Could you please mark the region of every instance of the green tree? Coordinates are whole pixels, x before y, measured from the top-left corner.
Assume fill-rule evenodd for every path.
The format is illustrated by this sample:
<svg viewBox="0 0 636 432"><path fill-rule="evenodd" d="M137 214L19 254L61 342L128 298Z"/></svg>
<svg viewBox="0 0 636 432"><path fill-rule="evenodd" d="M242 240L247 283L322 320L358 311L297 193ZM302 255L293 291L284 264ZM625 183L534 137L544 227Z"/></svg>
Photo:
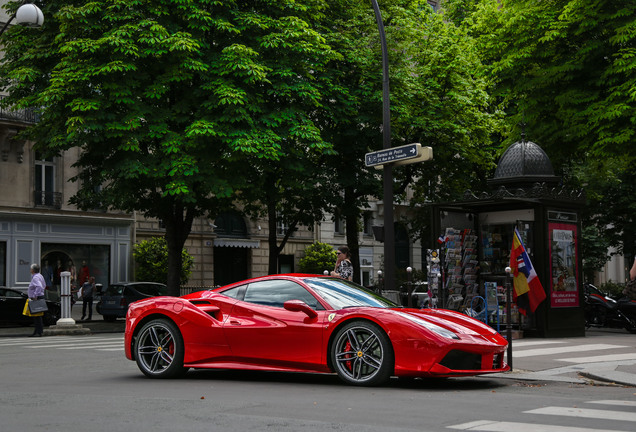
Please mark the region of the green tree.
<svg viewBox="0 0 636 432"><path fill-rule="evenodd" d="M333 248L333 247L325 243L316 242L309 246L305 250L305 254L299 261L299 271L305 273L318 274L322 274L325 270L329 271L333 270L337 257Z"/></svg>
<svg viewBox="0 0 636 432"><path fill-rule="evenodd" d="M11 93L2 103L39 109L40 121L21 136L35 141L38 151L57 155L68 149L79 147L82 153L76 165L82 172L77 176L81 190L70 201L81 208L102 207L140 213L163 220L168 248L168 286L171 294L178 295L181 252L196 217L206 213L214 215L238 196L246 181L240 172L253 161L276 162L285 157L284 147L290 145L320 153L329 149L318 133L311 115L317 108L325 67L335 54L312 26L312 18L322 16L324 4L316 0L279 1L155 0L98 0L87 3L79 0L52 0L40 5L47 18L41 31L33 32L16 26L4 33L5 57L0 67L0 88ZM10 10L15 10L17 3L9 3Z"/></svg>
<svg viewBox="0 0 636 432"><path fill-rule="evenodd" d="M463 26L477 41L481 57L492 80L491 92L506 114L508 142L518 141L520 128L525 128L530 139L540 144L549 156L557 171L563 173L565 179L585 188L588 196L587 206L583 210L582 250L586 274L599 269L609 257L608 246L631 256L636 243L636 228L632 198L636 185L633 168L634 154L628 150L636 136L636 60L636 3L632 0L557 0L546 2L527 0L483 0L475 2L464 0L447 0L448 17Z"/></svg>
<svg viewBox="0 0 636 432"><path fill-rule="evenodd" d="M540 144L557 166L573 157L579 158L586 154L593 157L624 156L625 146L631 144L636 136L636 62L634 58L636 43L636 3L632 0L558 0L543 2L532 0L482 0L473 14L463 21L473 35L478 37L482 56L494 81L494 94L500 97L506 107L511 140L518 140L520 126L524 124L530 138Z"/></svg>
<svg viewBox="0 0 636 432"><path fill-rule="evenodd" d="M492 108L476 45L467 32L432 11L426 2L393 0L380 2L386 33L389 57L392 146L417 142L434 147L434 161L394 169L394 191L398 197L404 196L407 186L413 186L416 194L411 200L416 211L422 212L420 203L453 197L469 188L477 190L485 186L486 173L494 167L495 148L490 134L497 130L499 112ZM327 38L329 44L344 56L333 73L341 91L333 98L323 126L325 138L333 142L336 155L327 157L325 165L334 171L330 178L335 206L346 221L347 243L352 252L352 260L358 276L358 236L361 217L370 196L381 197L381 171L366 168L363 163L365 152L382 149L382 74L380 41L376 22L368 1L333 3L342 8L330 25L333 30ZM429 218L421 215L412 223L421 236L427 227Z"/></svg>
<svg viewBox="0 0 636 432"><path fill-rule="evenodd" d="M142 241L134 246L133 255L136 265L136 280L139 281L166 283L168 275L168 246L164 237L154 237L149 240ZM182 265L180 273L180 285L186 285L191 274L191 269L195 259L183 248L181 256Z"/></svg>

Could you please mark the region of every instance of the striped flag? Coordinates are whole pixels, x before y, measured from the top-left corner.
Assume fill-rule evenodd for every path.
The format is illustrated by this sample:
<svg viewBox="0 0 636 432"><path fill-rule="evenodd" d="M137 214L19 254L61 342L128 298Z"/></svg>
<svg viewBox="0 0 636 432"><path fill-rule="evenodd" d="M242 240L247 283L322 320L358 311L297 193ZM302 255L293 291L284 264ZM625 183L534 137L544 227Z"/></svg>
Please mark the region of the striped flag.
<svg viewBox="0 0 636 432"><path fill-rule="evenodd" d="M524 246L517 228L515 228L513 238L512 249L510 257L510 266L512 270L514 278L514 282L513 299L517 304L519 311L526 315L528 309L534 313L538 306L546 297L545 292L537 275Z"/></svg>

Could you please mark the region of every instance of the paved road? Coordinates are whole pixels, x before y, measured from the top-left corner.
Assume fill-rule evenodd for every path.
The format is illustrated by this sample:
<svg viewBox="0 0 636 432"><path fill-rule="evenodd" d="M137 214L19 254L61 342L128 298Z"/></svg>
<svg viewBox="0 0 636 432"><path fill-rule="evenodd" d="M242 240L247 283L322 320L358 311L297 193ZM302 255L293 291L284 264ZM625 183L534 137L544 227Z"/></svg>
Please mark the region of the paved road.
<svg viewBox="0 0 636 432"><path fill-rule="evenodd" d="M515 370L510 373L492 376L435 381L393 381L386 387L371 389L355 388L343 385L336 377L308 374L248 373L221 371L193 371L183 380L147 380L133 363L123 359L123 333L119 332L79 336L55 336L40 338L17 336L0 338L0 381L3 387L0 397L0 419L7 430L79 432L89 428L94 432L116 430L267 431L422 431L465 430L480 431L551 432L636 431L636 389L618 385L593 383L580 373L587 368L633 367L636 337L627 333L594 331L584 338L513 340ZM40 376L32 371L35 364L39 365Z"/></svg>

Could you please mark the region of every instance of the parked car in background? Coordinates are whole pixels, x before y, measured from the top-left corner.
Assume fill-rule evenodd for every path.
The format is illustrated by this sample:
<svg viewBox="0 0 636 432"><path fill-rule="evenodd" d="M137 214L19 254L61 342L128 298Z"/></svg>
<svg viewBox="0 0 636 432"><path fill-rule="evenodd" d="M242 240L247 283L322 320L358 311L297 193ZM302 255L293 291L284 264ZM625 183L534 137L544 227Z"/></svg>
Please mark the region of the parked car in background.
<svg viewBox="0 0 636 432"><path fill-rule="evenodd" d="M114 321L118 318L125 318L130 304L135 301L151 297L167 295L167 287L165 284L150 282L119 282L110 284L102 294L96 306L96 311L102 315L105 321Z"/></svg>
<svg viewBox="0 0 636 432"><path fill-rule="evenodd" d="M33 323L33 317L23 315L25 303L28 298L27 294L21 290L4 287L0 287L0 322L5 323L28 325ZM50 325L55 324L61 315L61 307L59 302L46 299L46 302L48 307L48 311L44 313L43 320L44 325Z"/></svg>

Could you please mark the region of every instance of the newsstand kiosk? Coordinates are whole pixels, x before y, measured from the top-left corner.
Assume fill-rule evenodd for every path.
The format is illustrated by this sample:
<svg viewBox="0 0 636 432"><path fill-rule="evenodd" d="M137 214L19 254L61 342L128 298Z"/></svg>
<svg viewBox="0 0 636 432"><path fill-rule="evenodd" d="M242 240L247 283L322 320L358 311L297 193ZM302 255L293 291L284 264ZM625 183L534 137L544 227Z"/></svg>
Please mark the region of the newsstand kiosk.
<svg viewBox="0 0 636 432"><path fill-rule="evenodd" d="M512 145L501 157L494 177L489 183L493 191L476 196L468 190L461 201L434 204L432 214L433 242L439 242L442 272L438 292L443 306L465 311L474 305L473 299L477 296L488 298L496 291L497 299L490 299L490 304L497 304L498 311L489 311L488 323L496 327L505 323L506 288L513 281L504 270L509 264L514 227L518 229L536 272L546 293L546 300L542 302L534 313L528 312L527 317L519 314L514 305L511 321L515 330L526 335L542 337L565 337L584 336L585 331L579 238L581 227L578 212L586 200L582 192L559 185L560 179L554 175L550 159L537 144L523 140Z"/></svg>

